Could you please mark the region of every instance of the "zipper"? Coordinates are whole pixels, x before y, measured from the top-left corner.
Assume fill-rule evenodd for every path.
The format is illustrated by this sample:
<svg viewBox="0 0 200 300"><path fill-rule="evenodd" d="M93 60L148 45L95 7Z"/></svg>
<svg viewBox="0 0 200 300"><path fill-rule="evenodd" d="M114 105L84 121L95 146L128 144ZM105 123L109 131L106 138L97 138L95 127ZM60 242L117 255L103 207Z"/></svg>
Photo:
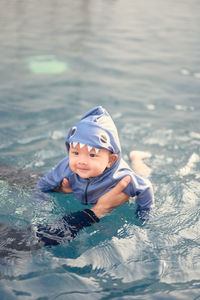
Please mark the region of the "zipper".
<svg viewBox="0 0 200 300"><path fill-rule="evenodd" d="M87 193L88 187L90 183L90 179L89 178L85 189L85 195L84 193L85 197L85 204L88 205L88 197Z"/></svg>

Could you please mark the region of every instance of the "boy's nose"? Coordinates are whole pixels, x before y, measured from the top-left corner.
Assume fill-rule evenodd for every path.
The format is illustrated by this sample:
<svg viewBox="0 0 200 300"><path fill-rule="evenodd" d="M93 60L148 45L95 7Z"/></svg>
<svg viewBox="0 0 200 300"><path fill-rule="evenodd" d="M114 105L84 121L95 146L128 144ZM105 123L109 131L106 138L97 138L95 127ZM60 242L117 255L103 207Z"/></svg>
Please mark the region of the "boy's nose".
<svg viewBox="0 0 200 300"><path fill-rule="evenodd" d="M80 156L78 159L77 163L80 165L87 165L86 159L85 158Z"/></svg>
<svg viewBox="0 0 200 300"><path fill-rule="evenodd" d="M78 164L79 165L83 166L84 165L85 167L86 163L82 161L79 161Z"/></svg>

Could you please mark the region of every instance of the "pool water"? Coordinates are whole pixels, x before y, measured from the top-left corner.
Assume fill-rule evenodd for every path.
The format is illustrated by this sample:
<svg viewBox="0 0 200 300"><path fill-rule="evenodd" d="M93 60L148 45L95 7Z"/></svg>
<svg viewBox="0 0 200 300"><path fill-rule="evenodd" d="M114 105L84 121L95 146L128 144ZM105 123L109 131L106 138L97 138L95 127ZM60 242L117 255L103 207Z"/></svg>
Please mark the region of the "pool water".
<svg viewBox="0 0 200 300"><path fill-rule="evenodd" d="M97 225L83 230L76 239L63 245L39 250L32 253L20 251L5 260L1 265L0 299L142 299L200 299L200 208L199 204L200 186L200 20L200 4L198 0L185 1L144 0L90 1L79 0L37 1L5 1L0 2L0 42L1 46L0 67L0 162L20 168L30 169L43 174L65 156L65 139L68 129L86 112L94 106L102 105L110 112L118 129L124 158L129 163L128 154L133 149L151 152L152 156L145 161L152 169L152 178L156 201L153 219L142 227L134 216L135 205L133 200L116 209ZM71 195L49 194L49 201L37 208L31 204L32 191L0 181L0 221L23 228L26 224L53 220L83 207Z"/></svg>

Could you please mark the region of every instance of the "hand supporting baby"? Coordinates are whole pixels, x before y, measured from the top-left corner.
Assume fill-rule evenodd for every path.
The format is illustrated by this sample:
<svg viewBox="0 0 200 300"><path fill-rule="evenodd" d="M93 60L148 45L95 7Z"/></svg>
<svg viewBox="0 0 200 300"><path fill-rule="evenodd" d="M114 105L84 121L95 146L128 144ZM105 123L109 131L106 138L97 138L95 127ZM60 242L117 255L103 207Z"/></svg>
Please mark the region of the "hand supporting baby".
<svg viewBox="0 0 200 300"><path fill-rule="evenodd" d="M130 199L129 195L126 194L122 191L126 188L130 181L130 176L126 176L112 189L100 197L98 201L91 209L99 219L103 217L109 213L115 208L121 205L126 202ZM72 190L69 184L68 178L64 178L62 182L62 184L59 191L63 192L64 193L72 193Z"/></svg>

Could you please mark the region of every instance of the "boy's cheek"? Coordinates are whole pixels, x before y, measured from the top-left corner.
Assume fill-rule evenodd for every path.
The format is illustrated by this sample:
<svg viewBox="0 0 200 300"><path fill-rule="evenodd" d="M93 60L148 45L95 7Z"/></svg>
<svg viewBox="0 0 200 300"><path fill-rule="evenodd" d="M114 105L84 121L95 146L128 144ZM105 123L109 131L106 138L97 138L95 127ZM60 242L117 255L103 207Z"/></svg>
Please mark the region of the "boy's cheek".
<svg viewBox="0 0 200 300"><path fill-rule="evenodd" d="M73 165L72 161L69 161L69 166L72 171L73 171L74 167L73 169Z"/></svg>

